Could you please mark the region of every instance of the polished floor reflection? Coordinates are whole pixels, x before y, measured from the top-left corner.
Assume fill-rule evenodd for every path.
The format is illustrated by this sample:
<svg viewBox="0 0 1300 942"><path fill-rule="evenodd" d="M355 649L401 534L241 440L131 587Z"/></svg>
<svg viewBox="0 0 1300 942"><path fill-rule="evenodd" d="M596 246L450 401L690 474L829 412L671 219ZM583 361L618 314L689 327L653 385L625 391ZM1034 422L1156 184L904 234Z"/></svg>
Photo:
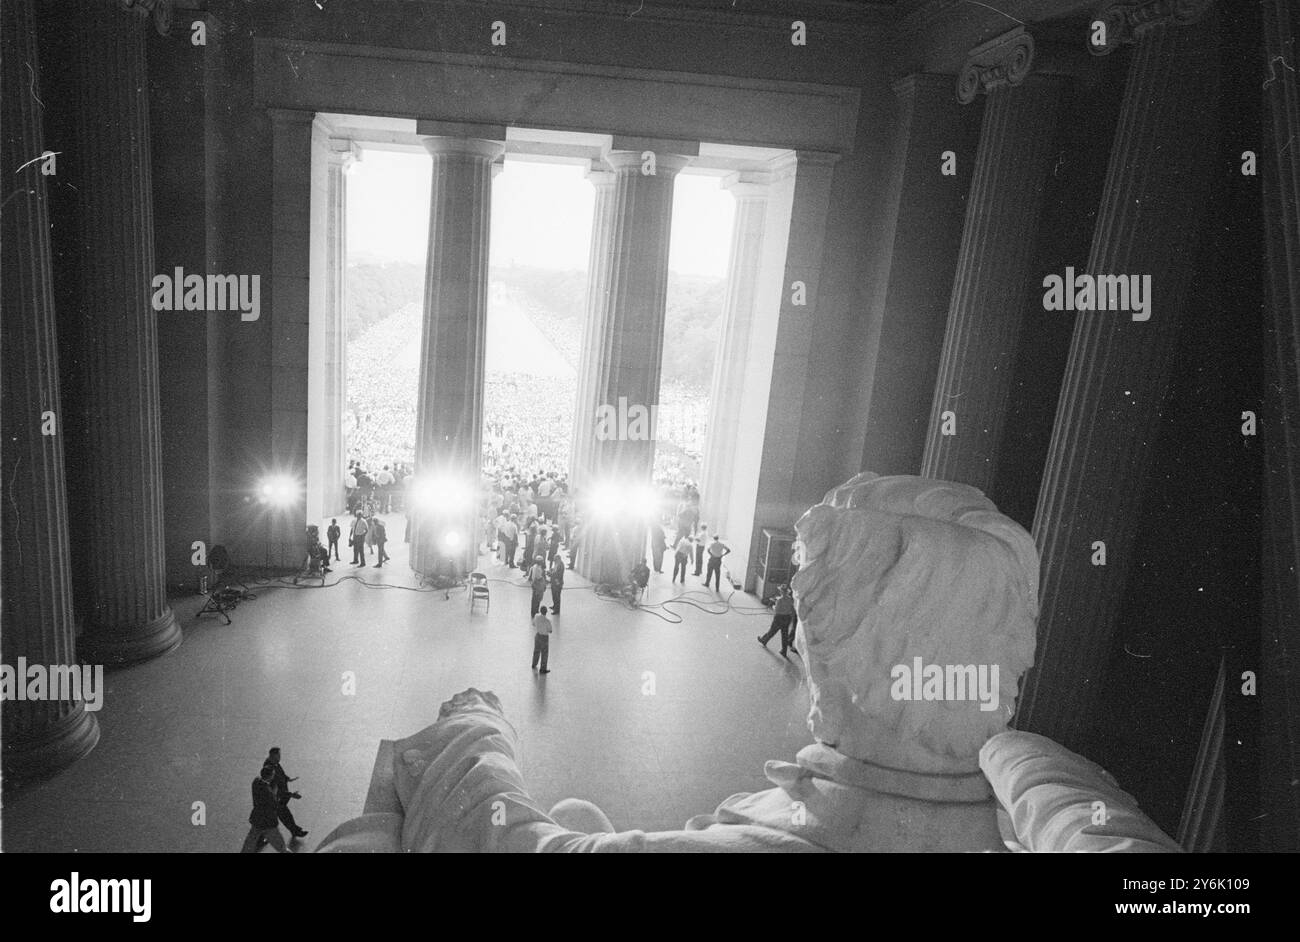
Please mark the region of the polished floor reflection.
<svg viewBox="0 0 1300 942"><path fill-rule="evenodd" d="M249 787L269 746L282 746L285 766L304 798L292 805L310 849L339 822L361 813L379 739L408 736L435 719L440 702L469 685L496 691L521 736L523 768L534 796L545 805L570 795L599 803L619 828L671 829L733 794L767 786L761 770L766 759L789 759L812 738L806 730L807 694L798 657L786 661L754 642L771 617L732 611L716 616L683 604L669 607L684 618L679 625L596 598L586 581L571 573L551 646L551 674L542 677L530 670L529 592L519 577L486 560L492 610L470 613L464 590L421 592L369 587L351 579L326 589L264 589L234 610L230 627L211 616L196 619L197 598L175 603L186 635L181 648L152 662L106 674L101 743L90 756L54 778L4 798L2 840L5 851L237 851L248 829ZM413 586L400 540L383 570L338 564L329 579L356 573L368 584ZM666 573L652 575L650 603L682 594ZM688 577L687 598L705 602L702 578ZM756 608L755 599L737 593L734 606ZM402 522L395 516L388 530L400 536Z"/></svg>

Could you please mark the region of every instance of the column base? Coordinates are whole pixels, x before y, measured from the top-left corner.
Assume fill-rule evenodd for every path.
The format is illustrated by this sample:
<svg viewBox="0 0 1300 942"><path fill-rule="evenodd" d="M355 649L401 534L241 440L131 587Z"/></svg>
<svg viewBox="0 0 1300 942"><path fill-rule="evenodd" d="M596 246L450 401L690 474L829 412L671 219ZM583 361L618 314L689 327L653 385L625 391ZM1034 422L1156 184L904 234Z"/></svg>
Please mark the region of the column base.
<svg viewBox="0 0 1300 942"><path fill-rule="evenodd" d="M6 737L3 750L3 765L4 787L8 789L57 773L89 754L99 742L100 727L94 714L86 710L83 704L78 704L75 710L46 729L38 739L30 741ZM16 702L5 703L5 709L19 708Z"/></svg>
<svg viewBox="0 0 1300 942"><path fill-rule="evenodd" d="M631 570L640 560L647 557L645 528L634 526L624 529L612 524L593 524L582 537L582 546L579 552L579 572L595 585L623 585L629 583Z"/></svg>
<svg viewBox="0 0 1300 942"><path fill-rule="evenodd" d="M78 638L76 647L78 659L84 663L112 665L124 665L142 662L164 654L179 646L183 636L173 612L169 606L160 617L139 627L115 628L91 628L82 636Z"/></svg>

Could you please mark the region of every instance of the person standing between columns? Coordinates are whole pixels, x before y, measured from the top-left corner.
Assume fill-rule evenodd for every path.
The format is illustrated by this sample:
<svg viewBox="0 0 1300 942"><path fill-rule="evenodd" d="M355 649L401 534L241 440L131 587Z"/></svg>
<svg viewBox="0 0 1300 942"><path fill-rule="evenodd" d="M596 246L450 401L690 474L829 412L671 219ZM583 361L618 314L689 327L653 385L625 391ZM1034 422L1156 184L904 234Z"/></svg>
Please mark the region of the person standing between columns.
<svg viewBox="0 0 1300 942"><path fill-rule="evenodd" d="M390 558L386 551L385 545L387 540L385 524L380 516L375 516L371 521L370 531L373 535L374 544L377 550L377 561L376 568L382 567Z"/></svg>
<svg viewBox="0 0 1300 942"><path fill-rule="evenodd" d="M679 573L684 586L689 560L692 552L692 542L690 537L683 532L679 536L675 549L674 568L671 582L677 582Z"/></svg>
<svg viewBox="0 0 1300 942"><path fill-rule="evenodd" d="M368 527L362 511L359 507L355 513L350 532L350 540L353 550L353 556L352 565L366 568L365 553L365 538Z"/></svg>
<svg viewBox="0 0 1300 942"><path fill-rule="evenodd" d="M501 528L503 536L504 549L503 564L512 570L515 565L515 555L517 550L519 530L517 519L512 516L506 519Z"/></svg>
<svg viewBox="0 0 1300 942"><path fill-rule="evenodd" d="M663 557L668 547L665 532L661 523L657 520L651 523L651 555L654 562L654 571L662 574Z"/></svg>
<svg viewBox="0 0 1300 942"><path fill-rule="evenodd" d="M331 524L327 529L328 551L332 556L335 561L341 561L339 553L339 540L341 536L341 528L338 526L336 518L331 518Z"/></svg>
<svg viewBox="0 0 1300 942"><path fill-rule="evenodd" d="M699 527L699 533L695 543L694 554L694 570L693 575L698 578L703 570L705 552L708 541L708 526L702 523Z"/></svg>
<svg viewBox="0 0 1300 942"><path fill-rule="evenodd" d="M270 764L263 766L260 776L252 781L252 794L253 808L249 817L250 829L241 849L240 853L256 853L260 840L265 840L279 853L289 852L283 837L278 828L279 803L273 786L274 770Z"/></svg>
<svg viewBox="0 0 1300 942"><path fill-rule="evenodd" d="M561 556L557 553L552 558L549 573L552 601L552 611L557 617L560 613L560 599L564 584L565 565Z"/></svg>
<svg viewBox="0 0 1300 942"><path fill-rule="evenodd" d="M715 590L720 593L721 563L724 556L730 553L731 549L722 542L718 534L714 534L712 543L707 547L708 559L708 566L705 579L705 586L707 589L712 579L715 584Z"/></svg>
<svg viewBox="0 0 1300 942"><path fill-rule="evenodd" d="M543 557L539 555L534 558L531 568L527 571L532 593L530 616L534 616L538 613L544 593L548 584L548 580Z"/></svg>
<svg viewBox="0 0 1300 942"><path fill-rule="evenodd" d="M550 673L548 666L549 650L549 639L553 629L552 623L547 617L547 610L546 606L541 606L539 611L535 613L531 621L535 634L532 662L532 669L537 669L540 660L540 674Z"/></svg>

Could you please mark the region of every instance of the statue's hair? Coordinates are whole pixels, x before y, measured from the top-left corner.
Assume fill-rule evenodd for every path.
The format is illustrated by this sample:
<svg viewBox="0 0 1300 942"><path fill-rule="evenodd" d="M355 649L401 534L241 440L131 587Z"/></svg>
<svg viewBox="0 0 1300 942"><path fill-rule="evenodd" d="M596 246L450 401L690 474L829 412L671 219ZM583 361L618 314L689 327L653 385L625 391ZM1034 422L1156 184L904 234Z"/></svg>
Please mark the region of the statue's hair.
<svg viewBox="0 0 1300 942"><path fill-rule="evenodd" d="M879 477L867 471L828 493L823 502L809 510L797 524L803 564L794 581L813 702L811 717L813 733L851 756L926 770L977 767L977 752L988 738L1005 728L1012 712L1021 675L1032 664L1038 611L1038 555L1031 536L974 487L911 476ZM894 700L891 670L897 665L911 666L918 655L926 665L999 665L999 710L983 711L976 702Z"/></svg>

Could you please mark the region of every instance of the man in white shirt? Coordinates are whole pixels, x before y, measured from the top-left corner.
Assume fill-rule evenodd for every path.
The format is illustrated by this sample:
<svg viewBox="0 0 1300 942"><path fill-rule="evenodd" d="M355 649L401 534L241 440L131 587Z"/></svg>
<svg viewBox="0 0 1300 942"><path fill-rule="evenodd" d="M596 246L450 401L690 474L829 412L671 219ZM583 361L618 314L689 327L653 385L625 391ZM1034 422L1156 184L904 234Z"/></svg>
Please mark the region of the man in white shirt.
<svg viewBox="0 0 1300 942"><path fill-rule="evenodd" d="M358 509L351 525L350 539L353 549L353 566L358 565L362 568L366 568L365 545L365 539L369 526L360 509Z"/></svg>
<svg viewBox="0 0 1300 942"><path fill-rule="evenodd" d="M505 544L505 525L508 519L504 513L498 513L493 520L493 525L495 529L494 549L497 553L499 562L504 560Z"/></svg>
<svg viewBox="0 0 1300 942"><path fill-rule="evenodd" d="M390 471L386 464L376 476L376 483L378 487L380 505L385 513L391 512L391 503L392 489L395 479Z"/></svg>
<svg viewBox="0 0 1300 942"><path fill-rule="evenodd" d="M530 615L534 616L538 613L545 590L548 584L548 578L544 563L544 556L537 555L528 572L528 577L532 590L532 597Z"/></svg>
<svg viewBox="0 0 1300 942"><path fill-rule="evenodd" d="M708 559L704 585L708 588L710 580L714 580L716 591L720 592L721 564L722 558L732 550L722 542L719 536L715 534L712 541L706 549Z"/></svg>
<svg viewBox="0 0 1300 942"><path fill-rule="evenodd" d="M553 630L553 626L547 615L547 608L542 606L531 622L535 632L534 647L532 659L532 669L537 669L540 660L540 674L549 673L548 663L549 649L549 638Z"/></svg>
<svg viewBox="0 0 1300 942"><path fill-rule="evenodd" d="M513 517L507 517L501 527L502 536L504 544L504 556L503 561L505 565L511 568L515 567L515 555L518 542L519 526Z"/></svg>

